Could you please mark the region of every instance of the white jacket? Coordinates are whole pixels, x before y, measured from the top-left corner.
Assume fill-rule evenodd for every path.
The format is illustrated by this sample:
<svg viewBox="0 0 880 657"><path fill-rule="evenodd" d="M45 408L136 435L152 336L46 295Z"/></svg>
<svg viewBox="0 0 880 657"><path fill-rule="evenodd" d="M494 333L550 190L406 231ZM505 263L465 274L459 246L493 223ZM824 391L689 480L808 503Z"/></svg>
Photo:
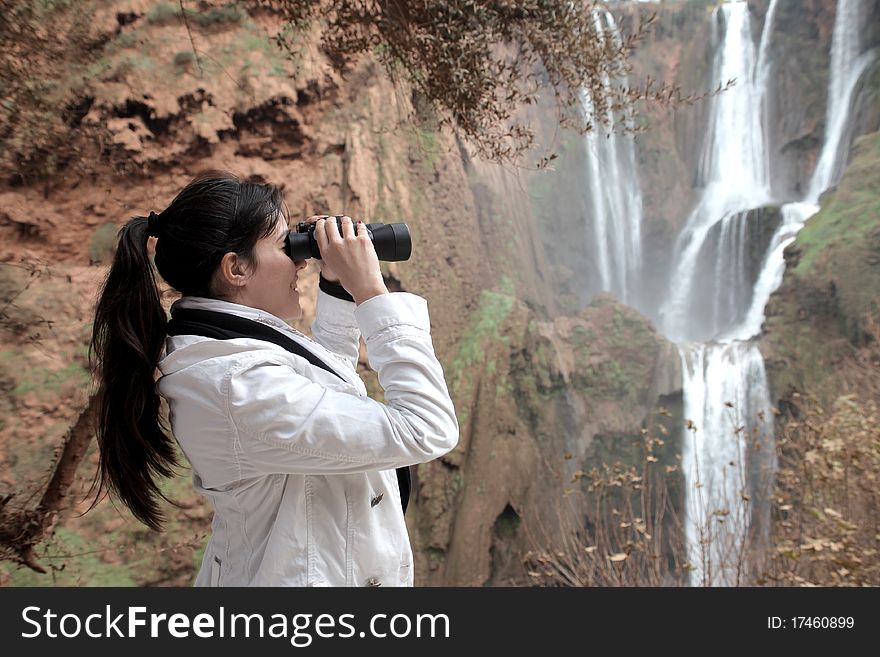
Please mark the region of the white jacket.
<svg viewBox="0 0 880 657"><path fill-rule="evenodd" d="M160 366L159 393L169 401L172 432L192 466L194 487L213 502L215 519L195 586L413 586L412 552L401 506L395 468L426 462L445 454L458 443L458 424L440 364L433 351L426 300L408 293L391 293L371 298L359 306L319 292L312 340L295 331L279 318L256 309L217 300L188 297L176 302L182 307L222 311L264 323L305 345L342 376L345 381L272 343L250 338L219 340L195 336L169 336ZM366 344L369 361L385 391L386 404L370 399L355 369L361 333Z"/></svg>

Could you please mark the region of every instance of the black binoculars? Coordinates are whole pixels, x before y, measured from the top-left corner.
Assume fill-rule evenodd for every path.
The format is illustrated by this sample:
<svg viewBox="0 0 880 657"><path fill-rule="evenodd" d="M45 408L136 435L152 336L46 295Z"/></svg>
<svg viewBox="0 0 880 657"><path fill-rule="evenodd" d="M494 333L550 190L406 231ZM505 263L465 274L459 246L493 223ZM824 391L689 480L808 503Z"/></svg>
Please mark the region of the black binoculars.
<svg viewBox="0 0 880 657"><path fill-rule="evenodd" d="M412 248L411 238L408 226L404 223L375 223L371 224L363 224L361 228L366 228L369 236L373 242L378 259L384 261L404 261L410 259ZM314 236L315 223L300 222L294 230L289 231L285 239L285 251L290 258L296 261L310 258L321 259L318 243ZM341 235L342 233L342 219L340 215L335 217Z"/></svg>

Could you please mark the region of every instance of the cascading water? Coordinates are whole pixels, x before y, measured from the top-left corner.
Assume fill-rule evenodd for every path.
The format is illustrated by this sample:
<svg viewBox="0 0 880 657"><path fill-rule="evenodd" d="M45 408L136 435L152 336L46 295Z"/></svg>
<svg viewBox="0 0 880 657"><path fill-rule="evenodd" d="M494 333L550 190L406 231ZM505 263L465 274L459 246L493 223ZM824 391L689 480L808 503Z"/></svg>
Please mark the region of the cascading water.
<svg viewBox="0 0 880 657"><path fill-rule="evenodd" d="M660 306L660 321L665 335L675 341L712 339L727 325L714 323L694 301L700 296L695 287L704 281L713 281L713 272L700 267L701 255L711 231L719 222L732 221L736 214L768 204L770 200L768 160L762 111L765 85L765 79L756 79L755 71L766 73L766 67L757 65L746 2L728 2L717 9L715 20L722 30L713 68L713 79L724 80L736 79L736 85L713 99L708 130L701 157L701 179L703 191L676 245L675 269L671 278L673 282L666 302ZM720 265L722 273L734 270L738 265L731 261ZM720 252L718 258L731 258L737 254Z"/></svg>
<svg viewBox="0 0 880 657"><path fill-rule="evenodd" d="M875 49L860 54L860 0L838 0L831 50L831 63L826 114L826 131L822 149L804 201L786 204L781 207L782 221L771 239L760 275L755 284L751 303L742 323L726 333L729 339L746 340L758 333L764 318L764 308L770 296L780 286L784 270L784 250L793 240L806 221L819 210L819 197L826 190L838 183L848 156L850 141L846 132L849 121L850 108L857 83L867 67L876 57ZM776 0L774 0L768 12L768 21L772 15Z"/></svg>
<svg viewBox="0 0 880 657"><path fill-rule="evenodd" d="M601 289L613 293L623 302L635 305L634 292L639 287L637 281L642 260L641 241L642 198L636 171L635 147L632 139L610 134L600 125L584 137L587 171L586 187L593 233L590 245L598 271ZM599 40L604 41L606 32L615 40L620 41L620 34L610 13L603 9L595 9L593 18ZM592 116L593 101L587 92L582 92L582 102L587 115ZM612 81L606 76L601 82L606 90ZM605 118L608 125L613 125L611 109Z"/></svg>
<svg viewBox="0 0 880 657"><path fill-rule="evenodd" d="M695 424L683 441L682 462L686 484L685 535L687 542L692 584L731 585L741 583L746 575L743 557L743 538L749 530L753 491L766 485L775 465L772 459L772 418L768 406L768 391L763 359L758 349L748 342L733 341L725 344L680 346L683 373L684 413ZM760 468L752 468L751 451L765 458Z"/></svg>
<svg viewBox="0 0 880 657"><path fill-rule="evenodd" d="M748 581L743 547L767 538L768 522L754 524L768 513L770 485L776 470L772 415L763 358L753 340L760 332L767 300L780 284L784 270L783 252L809 217L817 211L819 194L838 181L847 157L850 138L846 134L853 91L862 72L874 58L874 52L859 54L859 0L839 0L832 42L825 141L804 201L782 205L775 228L767 219L772 198L767 135L767 93L770 65L767 56L778 0L771 0L757 49L753 41L747 0L728 0L713 13L713 80L737 79L736 86L713 99L709 124L697 173L702 192L676 244L675 268L666 300L660 303L657 321L664 335L679 343L683 377L684 413L691 423L683 438L682 463L686 484L685 531L693 585L734 585ZM632 304L640 259L641 200L631 142L622 143L599 132L587 139L589 187L601 288ZM609 14L597 18L614 30ZM586 111L592 107L589 97L583 98Z"/></svg>
<svg viewBox="0 0 880 657"><path fill-rule="evenodd" d="M817 203L822 192L838 183L848 156L850 140L843 137L848 121L853 92L858 81L867 66L874 59L875 51L869 51L860 55L860 0L839 0L836 11L831 53L825 139L822 151L812 177L806 202Z"/></svg>
<svg viewBox="0 0 880 657"><path fill-rule="evenodd" d="M766 302L781 283L784 267L783 251L806 221L816 211L819 194L840 179L850 142L845 134L853 89L874 54L858 54L858 0L839 1L833 38L825 142L805 201L783 205L781 219L767 246L758 274L747 283L751 293L721 294L723 284L740 285L750 275L744 263L757 242L743 238L746 220L771 201L764 112L769 66L766 57L777 0L771 0L754 68L750 67L753 49L748 32L748 10L745 2L728 2L719 9L726 32L716 60L716 74L723 80L734 74L744 84L739 96L722 94L713 105L712 124L704 151L704 191L679 241L679 260L668 302L662 306L661 320L667 335L676 339L713 340L704 344L681 345L685 414L694 423L685 436L683 463L687 485L686 524L692 584L729 585L746 582L743 546L766 539L767 523L762 523L760 536L751 526L757 517L766 516L770 486L776 468L772 418L763 358L751 339L760 333ZM758 130L762 136L739 142L744 131ZM748 110L738 104L747 98L753 103Z"/></svg>
<svg viewBox="0 0 880 657"><path fill-rule="evenodd" d="M748 239L754 212L771 201L764 110L768 65L759 55L766 55L771 26L766 24L756 51L747 4L739 1L722 4L714 13L716 53L712 79L736 79L736 85L713 99L708 130L701 157L700 176L703 191L678 241L672 283L666 302L661 305L660 321L664 334L679 343L683 375L684 412L691 424L684 437L682 465L686 483L685 529L692 584L729 585L740 583L744 577L743 546L750 525L751 482L757 478L749 445L766 447L772 434L772 418L762 356L753 344L733 339L730 331L746 340L756 333L743 327L755 297L755 270L747 265L748 256L755 248L755 239ZM775 463L769 459L763 462L765 479L770 477ZM775 0L768 9L768 22L775 12Z"/></svg>

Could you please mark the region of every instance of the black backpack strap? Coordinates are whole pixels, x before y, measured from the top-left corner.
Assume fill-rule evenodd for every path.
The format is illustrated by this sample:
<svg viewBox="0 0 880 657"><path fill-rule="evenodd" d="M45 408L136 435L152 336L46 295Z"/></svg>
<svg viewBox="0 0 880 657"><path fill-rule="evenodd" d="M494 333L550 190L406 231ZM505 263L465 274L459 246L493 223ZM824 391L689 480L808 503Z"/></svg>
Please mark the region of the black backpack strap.
<svg viewBox="0 0 880 657"><path fill-rule="evenodd" d="M343 378L317 356L306 348L287 336L274 329L259 322L227 313L196 309L176 309L173 313L167 327L167 332L169 336L186 335L195 335L217 339L252 338L276 344L288 351L304 358L313 365L332 373L341 379Z"/></svg>
<svg viewBox="0 0 880 657"><path fill-rule="evenodd" d="M404 515L406 513L411 492L411 473L409 467L401 467L396 469L396 471L401 499L401 503Z"/></svg>
<svg viewBox="0 0 880 657"><path fill-rule="evenodd" d="M194 335L216 339L253 338L272 343L282 347L287 351L305 358L311 364L344 379L315 354L294 340L274 329L259 322L227 313L197 309L178 308L173 311L172 317L167 326L168 336ZM411 474L408 467L396 468L403 512L407 509L411 488Z"/></svg>

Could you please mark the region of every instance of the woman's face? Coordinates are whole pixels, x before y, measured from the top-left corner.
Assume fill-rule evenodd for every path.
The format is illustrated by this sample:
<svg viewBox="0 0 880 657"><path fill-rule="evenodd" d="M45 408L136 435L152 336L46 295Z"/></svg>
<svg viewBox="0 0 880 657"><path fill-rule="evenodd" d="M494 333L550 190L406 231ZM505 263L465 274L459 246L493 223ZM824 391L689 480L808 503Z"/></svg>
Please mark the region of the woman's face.
<svg viewBox="0 0 880 657"><path fill-rule="evenodd" d="M284 239L288 231L286 220L280 215L275 232L259 240L255 247L255 257L256 263L248 268L248 274L234 301L243 305L263 310L285 320L299 319L302 314L299 298L299 293L296 288L298 273L307 265L305 260L293 262L284 251Z"/></svg>

